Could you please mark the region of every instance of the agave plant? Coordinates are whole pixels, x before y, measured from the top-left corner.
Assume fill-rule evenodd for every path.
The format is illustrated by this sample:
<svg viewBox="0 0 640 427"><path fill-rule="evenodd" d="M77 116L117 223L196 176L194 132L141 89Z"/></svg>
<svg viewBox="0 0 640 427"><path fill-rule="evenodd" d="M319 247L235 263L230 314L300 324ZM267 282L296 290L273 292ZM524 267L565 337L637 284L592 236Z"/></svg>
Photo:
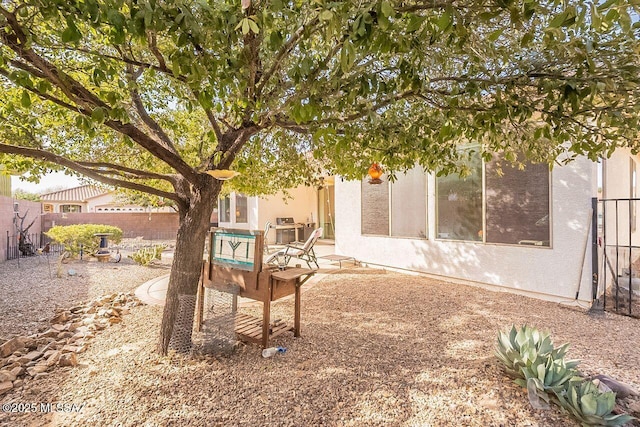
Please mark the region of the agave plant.
<svg viewBox="0 0 640 427"><path fill-rule="evenodd" d="M615 404L616 393L612 392L602 392L595 383L589 380L579 379L569 381L566 386L565 390L556 393L560 405L579 420L583 426L590 426L594 425L603 426L621 426L635 419L627 414L612 414Z"/></svg>
<svg viewBox="0 0 640 427"><path fill-rule="evenodd" d="M567 382L573 379L580 379L575 368L580 361L574 360L565 361L563 357L556 358L553 352L544 355L540 355L530 364L520 367L525 379L519 378L514 381L523 387L527 388L529 400L533 407L538 409L547 408L550 401L550 396L548 392L558 393L564 390Z"/></svg>
<svg viewBox="0 0 640 427"><path fill-rule="evenodd" d="M498 340L495 350L495 355L504 363L506 373L515 378L526 378L520 369L523 366L531 365L541 355L551 354L555 349L548 333L543 333L534 328L525 325L518 330L513 325L508 335L501 331L498 334ZM566 350L566 346L559 348L560 352L555 356L563 357Z"/></svg>
<svg viewBox="0 0 640 427"><path fill-rule="evenodd" d="M513 325L508 335L503 332L499 332L497 345L495 351L497 357L504 363L506 373L515 379L515 383L527 388L530 402L535 409L545 409L549 407L550 395L546 392L561 390L566 382L577 375L575 368L580 362L576 360L564 361L568 347L567 343L555 349L548 333L541 332L536 329L525 325L518 331Z"/></svg>

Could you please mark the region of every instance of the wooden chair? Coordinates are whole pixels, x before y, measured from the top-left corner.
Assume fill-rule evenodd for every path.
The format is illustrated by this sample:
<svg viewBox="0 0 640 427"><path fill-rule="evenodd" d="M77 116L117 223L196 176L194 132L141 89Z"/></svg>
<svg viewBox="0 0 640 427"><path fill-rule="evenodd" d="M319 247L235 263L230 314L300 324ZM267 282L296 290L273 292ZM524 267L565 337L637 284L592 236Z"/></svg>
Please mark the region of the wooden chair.
<svg viewBox="0 0 640 427"><path fill-rule="evenodd" d="M294 244L287 244L284 249L282 249L270 255L265 262L271 264L277 264L277 260L278 256L285 256L285 264L287 266L292 257L293 258L303 259L311 270L311 261L319 268L316 255L314 249L314 245L321 236L323 231L322 226L312 232L310 236L302 246Z"/></svg>

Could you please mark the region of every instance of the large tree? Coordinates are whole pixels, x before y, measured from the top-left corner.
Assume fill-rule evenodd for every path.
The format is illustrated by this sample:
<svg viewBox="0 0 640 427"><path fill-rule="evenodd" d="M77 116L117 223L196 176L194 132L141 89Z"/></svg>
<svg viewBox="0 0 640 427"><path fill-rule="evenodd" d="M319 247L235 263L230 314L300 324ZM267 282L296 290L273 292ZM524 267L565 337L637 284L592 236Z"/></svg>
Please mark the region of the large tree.
<svg viewBox="0 0 640 427"><path fill-rule="evenodd" d="M464 168L462 142L478 141L485 156L498 151L514 162L522 152L533 160L551 162L585 153L594 159L622 145L636 148L638 117L639 49L635 9L624 1L586 2L575 0L382 0L366 1L202 0L2 0L0 8L0 146L1 160L12 170L29 170L33 175L61 167L111 185L171 200L180 212L180 224L161 331L160 351L167 352L178 311L192 311L209 217L223 184L205 171L233 168L243 173L232 185L249 193L272 191L311 179L319 169L351 178L361 178L371 161L380 161L391 171L406 169L418 162L426 169L443 173Z"/></svg>

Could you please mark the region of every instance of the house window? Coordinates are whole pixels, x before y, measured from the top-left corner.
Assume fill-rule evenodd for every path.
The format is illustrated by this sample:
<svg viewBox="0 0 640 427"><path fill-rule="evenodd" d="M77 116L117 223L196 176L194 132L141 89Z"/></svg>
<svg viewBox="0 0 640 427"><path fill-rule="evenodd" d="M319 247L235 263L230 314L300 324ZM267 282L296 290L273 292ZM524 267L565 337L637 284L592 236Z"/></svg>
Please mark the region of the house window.
<svg viewBox="0 0 640 427"><path fill-rule="evenodd" d="M369 184L367 177L361 183L362 195L362 225L361 230L362 234L404 237L426 238L426 175L420 167L415 167L404 174L400 174L395 182L389 183L387 175L382 176L383 183L378 185Z"/></svg>
<svg viewBox="0 0 640 427"><path fill-rule="evenodd" d="M230 196L227 195L219 199L219 214L220 216L219 221L222 222L229 222L231 221L230 216L230 209L231 209L230 205L231 199L230 201Z"/></svg>
<svg viewBox="0 0 640 427"><path fill-rule="evenodd" d="M390 195L387 175L386 174L381 177L383 183L378 185L369 184L367 177L361 182L361 233L364 235L380 235L389 236L389 207Z"/></svg>
<svg viewBox="0 0 640 427"><path fill-rule="evenodd" d="M235 203L235 223L248 223L247 206L247 197L243 195L236 194Z"/></svg>
<svg viewBox="0 0 640 427"><path fill-rule="evenodd" d="M526 163L523 170L521 170L495 158L486 165L485 179L486 193L486 232L485 241L489 243L516 244L543 246L550 246L550 172L547 164L536 164Z"/></svg>
<svg viewBox="0 0 640 427"><path fill-rule="evenodd" d="M235 224L248 223L248 200L246 196L232 192L233 198L229 195L219 198L217 211L219 216L219 223L231 223L233 218Z"/></svg>
<svg viewBox="0 0 640 427"><path fill-rule="evenodd" d="M437 238L442 239L472 241L483 241L482 194L482 161L478 152L470 157L469 162L470 174L463 177L457 174L452 174L436 178L437 220Z"/></svg>
<svg viewBox="0 0 640 427"><path fill-rule="evenodd" d="M79 213L83 210L81 205L71 204L60 205L60 211L63 213Z"/></svg>
<svg viewBox="0 0 640 427"><path fill-rule="evenodd" d="M51 204L44 204L43 207L43 212L48 213L53 213L53 205Z"/></svg>
<svg viewBox="0 0 640 427"><path fill-rule="evenodd" d="M391 236L406 237L426 238L426 175L421 167L414 167L405 174L399 175L397 180L390 184L391 190Z"/></svg>

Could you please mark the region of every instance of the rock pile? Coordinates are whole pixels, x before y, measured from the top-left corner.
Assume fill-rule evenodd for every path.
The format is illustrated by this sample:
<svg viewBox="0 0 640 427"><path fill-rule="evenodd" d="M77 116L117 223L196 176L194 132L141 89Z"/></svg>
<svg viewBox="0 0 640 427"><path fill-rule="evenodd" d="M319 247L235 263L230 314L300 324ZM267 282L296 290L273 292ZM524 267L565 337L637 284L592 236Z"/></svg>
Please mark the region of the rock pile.
<svg viewBox="0 0 640 427"><path fill-rule="evenodd" d="M78 365L77 354L85 351L89 340L94 337L97 332L113 324L121 322L121 316L128 313L131 308L142 304L132 293L120 293L101 297L82 305L79 305L67 310L58 310L53 318L49 320L50 326L46 331L24 337L15 337L4 341L0 339L0 395L22 386L25 382L48 375L47 371L55 366L72 367Z"/></svg>

